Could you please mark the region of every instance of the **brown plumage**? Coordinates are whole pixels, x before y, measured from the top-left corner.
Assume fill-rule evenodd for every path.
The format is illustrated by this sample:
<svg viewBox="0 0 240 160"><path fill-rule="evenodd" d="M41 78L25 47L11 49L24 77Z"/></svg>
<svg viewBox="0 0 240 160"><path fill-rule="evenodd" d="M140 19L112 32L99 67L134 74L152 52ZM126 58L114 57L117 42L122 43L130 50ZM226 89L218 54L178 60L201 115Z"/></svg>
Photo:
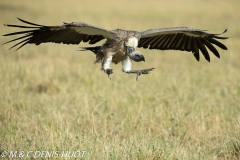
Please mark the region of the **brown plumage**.
<svg viewBox="0 0 240 160"><path fill-rule="evenodd" d="M206 60L210 62L210 57L207 48L217 57L220 58L220 55L215 46L227 51L227 47L217 40L223 40L229 38L218 36L221 34L214 34L205 32L205 30L193 29L186 27L180 27L157 29L151 29L141 32L117 29L115 30L108 30L80 22L64 23L63 25L55 26L47 26L35 24L18 18L21 22L28 24L30 26L12 25L4 25L9 27L26 28L26 31L15 32L3 35L4 36L23 35L19 37L4 43L5 44L19 40L22 40L10 48L10 49L18 46L17 50L26 45L27 44L34 44L38 45L42 43L53 42L53 43L74 44L78 44L82 42L87 42L90 44L94 44L104 39L107 39L105 43L101 46L95 47L87 47L83 49L93 51L96 55L96 62L102 62L102 68L109 76L113 73L110 67L111 62L116 63L122 62L124 72L129 73L137 73L137 78L142 74L147 74L155 68L153 68L142 70L131 70L131 60L138 62L146 60L140 52L136 51L136 47L149 49L168 50L179 50L192 52L196 59L199 61L200 57L199 50L201 51ZM226 29L222 34L226 32Z"/></svg>

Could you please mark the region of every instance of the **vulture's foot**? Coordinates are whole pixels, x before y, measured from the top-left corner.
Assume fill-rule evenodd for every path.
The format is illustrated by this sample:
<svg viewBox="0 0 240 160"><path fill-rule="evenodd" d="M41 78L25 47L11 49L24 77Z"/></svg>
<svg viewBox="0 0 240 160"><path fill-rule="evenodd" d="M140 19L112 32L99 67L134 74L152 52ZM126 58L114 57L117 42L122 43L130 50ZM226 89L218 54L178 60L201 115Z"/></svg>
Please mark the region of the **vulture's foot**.
<svg viewBox="0 0 240 160"><path fill-rule="evenodd" d="M154 69L156 68L149 68L151 69L137 70L131 70L126 72L126 73L131 74L132 73L137 74L136 79L137 82L139 77L141 74L148 74Z"/></svg>
<svg viewBox="0 0 240 160"><path fill-rule="evenodd" d="M109 79L111 80L111 79L110 75L113 74L113 69L105 69L104 71L108 76Z"/></svg>

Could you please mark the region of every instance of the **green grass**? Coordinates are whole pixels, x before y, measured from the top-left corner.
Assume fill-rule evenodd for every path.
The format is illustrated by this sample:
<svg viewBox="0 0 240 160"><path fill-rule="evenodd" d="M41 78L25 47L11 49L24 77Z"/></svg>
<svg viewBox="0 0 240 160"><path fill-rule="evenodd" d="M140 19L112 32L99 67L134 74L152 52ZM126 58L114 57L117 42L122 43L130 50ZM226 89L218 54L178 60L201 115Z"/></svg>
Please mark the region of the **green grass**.
<svg viewBox="0 0 240 160"><path fill-rule="evenodd" d="M39 24L56 25L63 22L81 21L111 29L121 28L141 31L151 28L157 28L177 26L187 26L195 28L206 29L214 33L219 33L228 28L226 35L231 38L222 42L228 46L228 51L219 50L221 56L220 60L211 54L211 63L209 63L201 56L198 63L191 53L178 51L151 51L141 49L146 58L146 63L133 63L133 69L156 68L151 74L141 76L138 82L135 81L135 75L122 74L121 65L111 65L114 70L111 82L101 70L99 64L93 64L95 57L91 52L77 52L78 46L88 46L88 44L73 45L45 44L39 46L29 45L16 52L8 49L11 44L0 46L0 152L13 151L87 151L83 159L178 159L182 160L205 159L240 159L240 30L239 1L235 0L223 1L175 1L113 1L92 2L88 1L34 1L28 0L14 1L0 0L0 24L20 24L15 17L19 17ZM1 25L0 30L1 35L17 30L13 28L8 28ZM12 38L6 37L1 37L0 42L4 43Z"/></svg>

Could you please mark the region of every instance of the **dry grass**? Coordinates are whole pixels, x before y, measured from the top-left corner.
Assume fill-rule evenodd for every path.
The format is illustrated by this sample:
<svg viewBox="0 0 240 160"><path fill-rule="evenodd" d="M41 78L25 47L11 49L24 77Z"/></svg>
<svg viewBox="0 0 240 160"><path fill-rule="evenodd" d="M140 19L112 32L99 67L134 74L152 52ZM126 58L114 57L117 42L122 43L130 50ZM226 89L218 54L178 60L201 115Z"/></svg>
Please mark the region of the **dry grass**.
<svg viewBox="0 0 240 160"><path fill-rule="evenodd" d="M81 21L111 29L119 28L126 29L134 29L140 31L150 28L156 28L176 26L186 26L197 28L207 29L215 33L222 32L226 27L230 30L225 34L231 38L223 42L229 47L228 51L220 51L221 55L220 61L211 54L211 64L204 60L203 55L198 63L190 53L177 51L155 51L141 50L145 55L147 63L134 63L134 68L157 68L149 75L141 76L139 81L135 82L135 76L122 73L120 65L113 65L114 72L111 82L100 69L100 65L94 65L94 55L89 52L76 52L79 46L70 46L53 44L44 44L39 46L29 45L18 51L7 50L11 45L0 46L0 138L1 152L7 150L32 151L68 151L85 150L88 154L84 159L218 159L239 159L240 155L240 32L240 19L239 8L240 4L238 0L220 1L215 0L207 1L156 1L104 1L100 2L86 1L34 1L28 0L14 1L0 0L0 24L11 23L18 23L15 17L20 17L27 20L42 24L54 25L62 22ZM0 26L1 35L17 29ZM11 39L7 37L1 37L0 42L3 43ZM87 44L81 44L80 46L87 46Z"/></svg>

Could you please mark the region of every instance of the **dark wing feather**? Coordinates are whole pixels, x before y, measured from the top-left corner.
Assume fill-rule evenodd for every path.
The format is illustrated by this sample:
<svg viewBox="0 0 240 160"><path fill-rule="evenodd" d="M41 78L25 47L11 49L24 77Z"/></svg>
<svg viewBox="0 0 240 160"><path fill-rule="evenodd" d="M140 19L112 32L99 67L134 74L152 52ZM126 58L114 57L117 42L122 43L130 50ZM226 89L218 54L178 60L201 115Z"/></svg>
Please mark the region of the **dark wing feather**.
<svg viewBox="0 0 240 160"><path fill-rule="evenodd" d="M199 56L199 50L201 51L204 56L206 60L210 62L210 57L207 48L217 57L220 58L220 55L214 45L222 49L227 50L227 47L223 44L216 39L218 39L223 40L229 38L227 37L223 37L217 36L221 34L213 34L205 32L205 30L193 29L186 27L174 27L174 28L152 29L147 30L143 32L140 32L141 36L138 45L139 48L159 49L160 50L176 50L187 51L192 52L196 59L199 61L200 57ZM226 32L228 30L225 30L222 34Z"/></svg>
<svg viewBox="0 0 240 160"><path fill-rule="evenodd" d="M38 45L42 43L53 42L53 43L74 44L78 44L81 42L89 42L89 44L94 44L106 38L107 39L115 39L117 38L116 34L112 31L107 30L99 27L94 26L84 23L80 22L64 23L63 25L55 26L46 26L33 23L18 18L20 21L26 24L30 25L31 26L13 25L8 25L10 24L4 25L9 27L24 28L30 29L30 30L15 32L3 35L4 36L22 35L21 36L21 37L16 38L5 43L4 44L15 41L19 40L23 40L11 47L10 49L15 47L19 45L20 47L17 48L17 50L27 44L34 44Z"/></svg>

